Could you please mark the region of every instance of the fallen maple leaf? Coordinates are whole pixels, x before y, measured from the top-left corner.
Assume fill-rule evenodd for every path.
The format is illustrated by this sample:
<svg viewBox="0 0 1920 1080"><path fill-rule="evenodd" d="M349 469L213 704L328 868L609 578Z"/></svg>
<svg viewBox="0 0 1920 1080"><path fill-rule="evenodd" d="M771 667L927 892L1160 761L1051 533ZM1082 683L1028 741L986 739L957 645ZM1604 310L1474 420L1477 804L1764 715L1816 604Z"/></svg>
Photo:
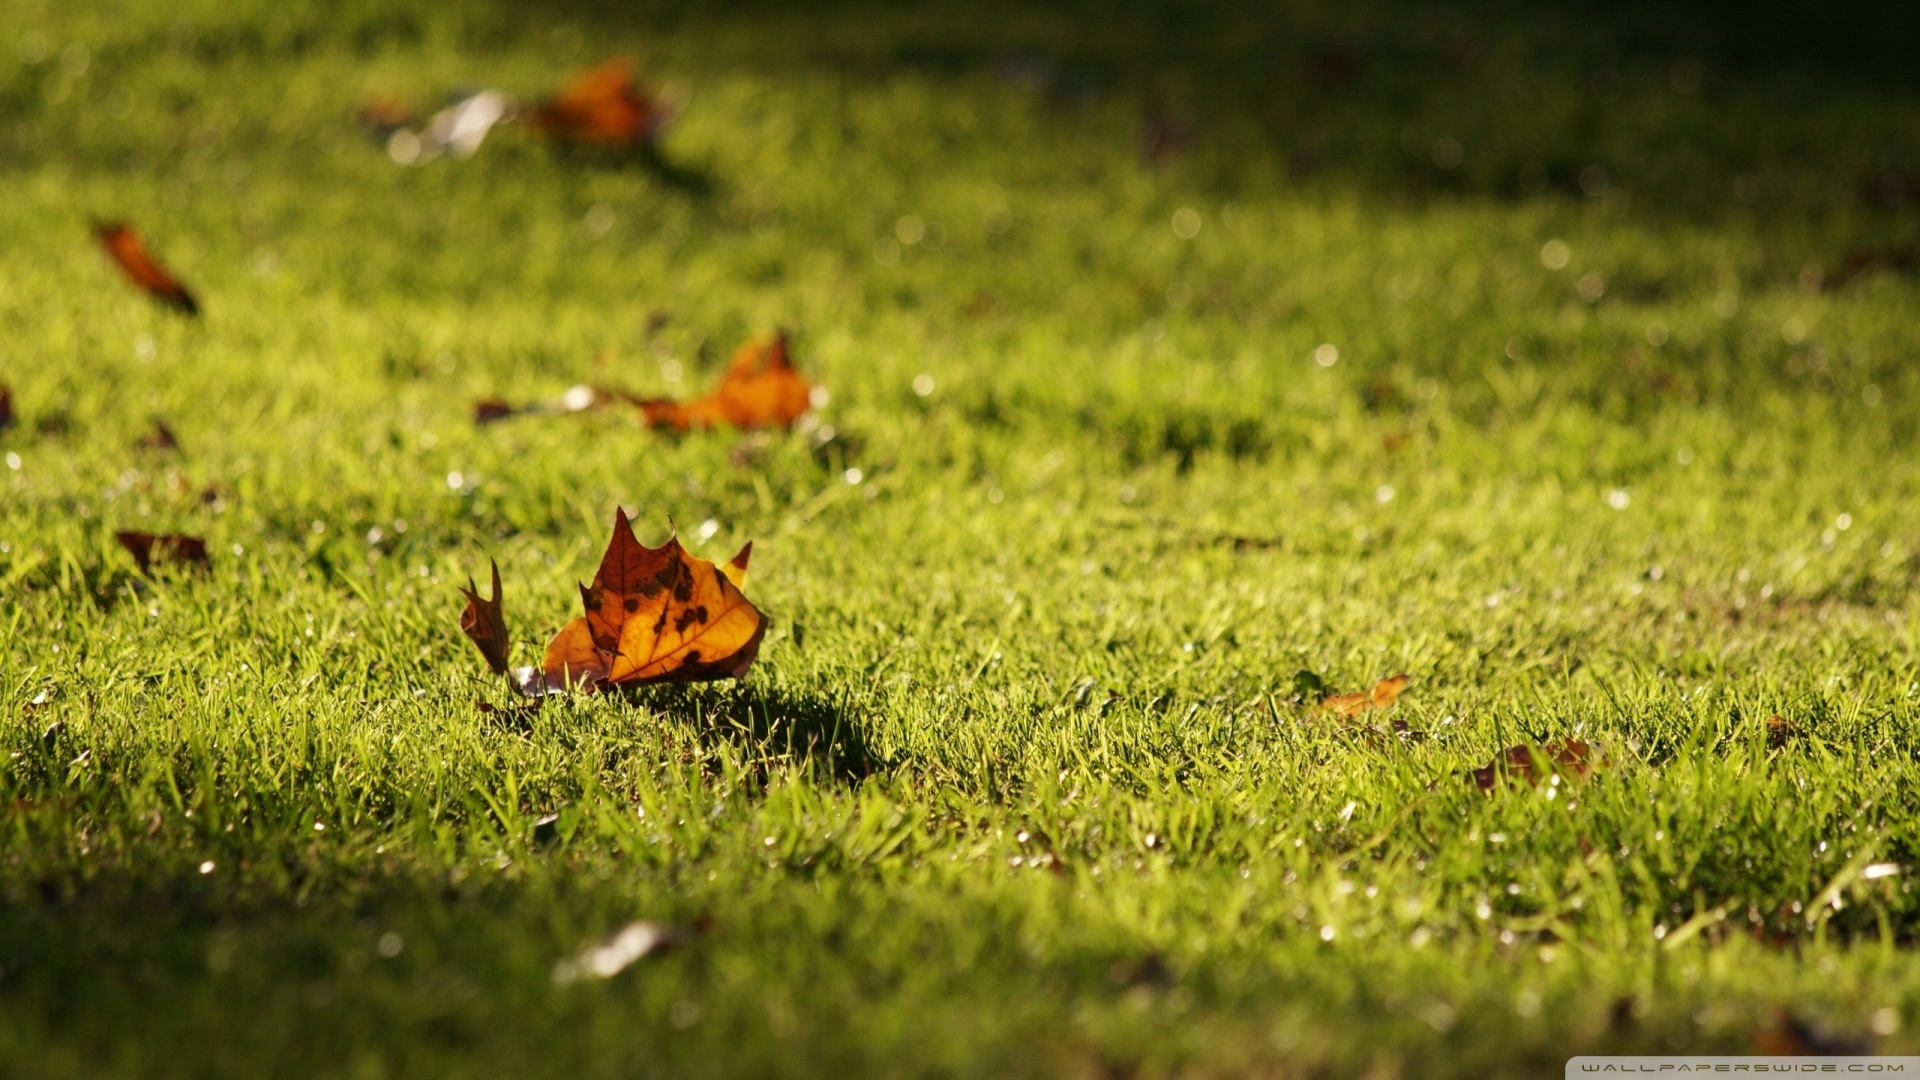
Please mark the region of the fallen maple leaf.
<svg viewBox="0 0 1920 1080"><path fill-rule="evenodd" d="M772 337L752 340L737 349L728 371L715 391L706 397L687 402L658 399L635 400L647 425L679 431L711 428L723 422L742 429L789 426L809 409L813 387L792 367L787 335L783 332Z"/></svg>
<svg viewBox="0 0 1920 1080"><path fill-rule="evenodd" d="M508 674L508 652L511 644L505 623L500 578L497 564L491 561L491 597L484 599L480 597L471 577L468 586L460 590L469 601L460 618L460 628L475 643L489 667L496 674Z"/></svg>
<svg viewBox="0 0 1920 1080"><path fill-rule="evenodd" d="M615 58L573 78L550 98L534 106L527 118L532 125L558 141L589 144L642 146L652 144L678 112L656 95L640 89L631 62Z"/></svg>
<svg viewBox="0 0 1920 1080"><path fill-rule="evenodd" d="M1383 679L1368 691L1346 694L1334 694L1323 697L1319 705L1343 718L1355 716L1369 709L1391 707L1411 681L1409 675L1401 674Z"/></svg>
<svg viewBox="0 0 1920 1080"><path fill-rule="evenodd" d="M1530 785L1537 785L1546 774L1557 773L1579 779L1585 779L1592 770L1596 756L1592 745L1576 739L1552 740L1538 746L1523 744L1510 747L1498 754L1487 766L1469 771L1477 787L1484 792L1492 792L1502 777L1523 779Z"/></svg>
<svg viewBox="0 0 1920 1080"><path fill-rule="evenodd" d="M132 531L116 532L116 539L132 555L142 573L147 573L154 563L173 562L203 568L209 565L208 551L203 538L181 534L154 534Z"/></svg>
<svg viewBox="0 0 1920 1080"><path fill-rule="evenodd" d="M125 223L101 223L94 226L94 235L130 279L156 299L189 315L196 315L200 312L197 302L184 286L153 258L136 232Z"/></svg>
<svg viewBox="0 0 1920 1080"><path fill-rule="evenodd" d="M722 568L688 554L673 536L659 549L647 549L636 540L625 512L617 510L612 539L592 584L581 589L586 615L570 622L549 643L541 670L551 686L637 685L671 681L704 681L742 676L754 661L766 626L765 617L742 595L751 543Z"/></svg>

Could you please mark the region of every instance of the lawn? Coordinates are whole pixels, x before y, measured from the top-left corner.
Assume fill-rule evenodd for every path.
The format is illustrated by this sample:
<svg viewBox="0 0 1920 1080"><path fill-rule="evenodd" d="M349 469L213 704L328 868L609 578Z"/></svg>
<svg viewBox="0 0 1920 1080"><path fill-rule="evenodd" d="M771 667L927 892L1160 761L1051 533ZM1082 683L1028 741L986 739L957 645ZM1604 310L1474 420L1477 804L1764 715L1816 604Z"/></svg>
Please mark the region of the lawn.
<svg viewBox="0 0 1920 1080"><path fill-rule="evenodd" d="M1920 372L1912 244L1920 240L1920 92L1898 50L1913 16L1864 4L1837 23L1766 6L1722 19L1629 6L1380 3L862 6L11 1L0 14L0 372L17 414L0 454L0 1074L12 1076L1549 1076L1573 1053L1845 1047L1920 1053L1920 791ZM715 561L754 542L750 596L770 625L744 680L557 698L527 711L460 633L461 587L499 562L516 663L535 663L593 575L617 511ZM686 102L654 159L554 148L522 125L498 128L472 158L401 165L353 117L376 94L432 110L458 85L536 97L604 58L626 55ZM475 424L476 400L547 401L582 383L687 398L712 387L739 342L783 327L826 402L789 432L664 434L622 407ZM156 307L117 276L87 228L124 217L199 294L198 320ZM1540 783L1472 778L1507 747L1574 738L1590 755ZM578 978L573 958L639 920L673 940L608 978ZM211 565L138 570L115 531L202 535ZM1318 699L1409 674L1398 704L1342 717Z"/></svg>

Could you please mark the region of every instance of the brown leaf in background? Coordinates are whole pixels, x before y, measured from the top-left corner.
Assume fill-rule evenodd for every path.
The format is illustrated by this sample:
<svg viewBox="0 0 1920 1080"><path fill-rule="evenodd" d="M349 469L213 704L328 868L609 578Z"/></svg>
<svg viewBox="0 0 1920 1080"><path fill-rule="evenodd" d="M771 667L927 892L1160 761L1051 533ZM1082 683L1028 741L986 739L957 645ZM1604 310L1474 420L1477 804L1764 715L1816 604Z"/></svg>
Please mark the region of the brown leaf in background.
<svg viewBox="0 0 1920 1080"><path fill-rule="evenodd" d="M1334 694L1323 697L1320 706L1343 718L1352 717L1370 709L1391 707L1410 682L1410 675L1400 674L1383 679L1368 691L1348 694Z"/></svg>
<svg viewBox="0 0 1920 1080"><path fill-rule="evenodd" d="M653 142L677 112L657 96L639 88L631 61L616 58L573 78L550 98L536 105L527 118L531 124L559 142L613 146L640 146Z"/></svg>
<svg viewBox="0 0 1920 1080"><path fill-rule="evenodd" d="M14 426L16 422L16 417L13 407L11 389L7 386L0 383L0 431L4 431Z"/></svg>
<svg viewBox="0 0 1920 1080"><path fill-rule="evenodd" d="M154 563L175 563L204 568L210 565L206 544L203 538L181 534L154 534L132 531L116 532L116 539L132 555L142 573L147 573Z"/></svg>
<svg viewBox="0 0 1920 1080"><path fill-rule="evenodd" d="M749 341L736 351L728 371L714 393L687 403L661 399L636 401L647 426L682 431L711 428L723 422L742 429L789 426L810 408L812 387L792 366L787 335L783 332L772 337Z"/></svg>
<svg viewBox="0 0 1920 1080"><path fill-rule="evenodd" d="M1485 793L1493 791L1502 778L1525 780L1529 785L1536 785L1547 775L1555 773L1582 780L1590 774L1597 756L1591 744L1575 739L1551 740L1538 746L1523 744L1510 747L1500 753L1485 767L1468 771L1478 788Z"/></svg>
<svg viewBox="0 0 1920 1080"><path fill-rule="evenodd" d="M482 600L470 576L468 587L461 589L468 602L460 618L460 629L475 643L489 667L496 674L506 674L509 668L508 655L511 644L504 618L501 584L497 564L491 560L491 597Z"/></svg>
<svg viewBox="0 0 1920 1080"><path fill-rule="evenodd" d="M549 686L636 685L673 681L705 681L743 676L756 657L766 625L765 617L739 592L745 581L751 543L723 568L688 554L673 537L658 549L647 549L636 540L624 511L617 511L612 539L592 584L581 589L585 615L568 623L549 644L542 668Z"/></svg>
<svg viewBox="0 0 1920 1080"><path fill-rule="evenodd" d="M200 307L184 285L163 268L149 252L136 232L125 223L102 223L94 226L94 235L112 258L133 282L161 302L189 315L197 315Z"/></svg>

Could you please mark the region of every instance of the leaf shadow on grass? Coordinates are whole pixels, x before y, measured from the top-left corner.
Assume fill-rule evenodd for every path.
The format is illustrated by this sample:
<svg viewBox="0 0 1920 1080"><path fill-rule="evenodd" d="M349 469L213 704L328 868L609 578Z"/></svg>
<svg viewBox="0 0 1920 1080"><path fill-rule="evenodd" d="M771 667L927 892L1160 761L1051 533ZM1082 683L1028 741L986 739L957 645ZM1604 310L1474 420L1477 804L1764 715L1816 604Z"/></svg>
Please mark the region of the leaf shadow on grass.
<svg viewBox="0 0 1920 1080"><path fill-rule="evenodd" d="M830 696L781 686L741 684L675 685L650 688L648 705L656 710L690 719L694 734L709 749L728 749L750 762L758 773L775 764L791 764L818 771L835 783L855 785L892 764L869 745L862 726L843 701Z"/></svg>
<svg viewBox="0 0 1920 1080"><path fill-rule="evenodd" d="M644 145L629 149L555 147L554 154L557 159L578 168L617 170L630 169L644 173L667 188L692 198L704 200L715 193L717 186L715 178L705 170L671 160L653 145Z"/></svg>

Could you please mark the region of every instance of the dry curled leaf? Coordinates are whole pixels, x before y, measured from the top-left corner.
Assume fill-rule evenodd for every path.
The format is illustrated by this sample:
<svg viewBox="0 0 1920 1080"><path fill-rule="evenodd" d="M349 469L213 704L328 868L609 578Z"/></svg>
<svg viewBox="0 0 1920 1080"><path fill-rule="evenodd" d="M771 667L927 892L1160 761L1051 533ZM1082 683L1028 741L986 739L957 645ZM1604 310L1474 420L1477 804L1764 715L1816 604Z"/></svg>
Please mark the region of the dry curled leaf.
<svg viewBox="0 0 1920 1080"><path fill-rule="evenodd" d="M154 563L174 563L203 568L209 565L208 551L204 540L199 537L181 534L155 534L132 531L121 531L115 534L118 542L132 555L142 573L147 573Z"/></svg>
<svg viewBox="0 0 1920 1080"><path fill-rule="evenodd" d="M787 335L783 332L772 337L749 341L737 350L726 374L713 394L686 403L659 399L636 401L647 426L678 431L709 428L725 423L741 429L782 427L789 426L810 408L813 388L792 366Z"/></svg>
<svg viewBox="0 0 1920 1080"><path fill-rule="evenodd" d="M581 588L585 615L564 626L548 646L542 668L547 683L554 686L631 685L676 681L704 681L743 676L754 660L767 624L764 615L742 595L752 544L748 544L722 568L687 553L673 536L657 550L639 544L624 511L618 511L610 544L592 584Z"/></svg>
<svg viewBox="0 0 1920 1080"><path fill-rule="evenodd" d="M199 304L182 283L171 274L149 253L140 237L131 227L123 223L101 223L94 226L94 235L111 257L133 282L159 301L189 315L198 315Z"/></svg>
<svg viewBox="0 0 1920 1080"><path fill-rule="evenodd" d="M616 58L573 78L550 98L536 105L528 116L528 122L558 142L607 146L645 146L657 139L678 112L668 101L639 87L631 61Z"/></svg>
<svg viewBox="0 0 1920 1080"><path fill-rule="evenodd" d="M481 598L470 576L468 587L461 589L468 602L460 618L460 628L476 645L493 673L503 675L509 672L508 654L511 644L504 617L502 591L497 563L490 560L491 574L491 597Z"/></svg>
<svg viewBox="0 0 1920 1080"><path fill-rule="evenodd" d="M1346 694L1330 694L1321 699L1320 706L1343 718L1353 717L1370 709L1391 707L1411 681L1408 675L1400 674L1383 679L1368 691Z"/></svg>
<svg viewBox="0 0 1920 1080"><path fill-rule="evenodd" d="M1531 785L1537 785L1546 775L1557 774L1585 780L1598 758L1593 746L1583 741L1569 738L1548 741L1537 746L1523 744L1510 747L1500 753L1486 766L1468 771L1477 786L1483 792L1492 792L1503 778L1524 780Z"/></svg>

